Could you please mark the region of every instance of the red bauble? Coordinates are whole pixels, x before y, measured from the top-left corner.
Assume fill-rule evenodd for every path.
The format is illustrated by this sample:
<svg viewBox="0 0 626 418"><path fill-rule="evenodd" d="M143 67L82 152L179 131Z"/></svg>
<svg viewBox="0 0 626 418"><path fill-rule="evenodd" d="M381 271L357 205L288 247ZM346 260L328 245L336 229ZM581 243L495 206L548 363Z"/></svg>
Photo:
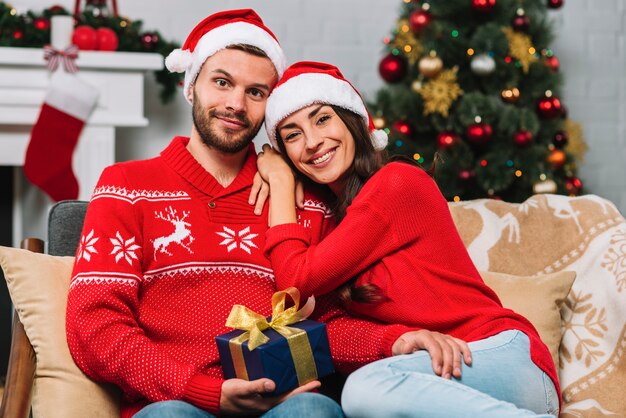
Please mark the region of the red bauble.
<svg viewBox="0 0 626 418"><path fill-rule="evenodd" d="M397 120L393 125L393 129L397 132L405 136L411 136L413 130L411 126L407 121L403 120Z"/></svg>
<svg viewBox="0 0 626 418"><path fill-rule="evenodd" d="M544 64L554 72L558 71L560 64L558 59L556 56L552 55L553 56L546 57L544 61Z"/></svg>
<svg viewBox="0 0 626 418"><path fill-rule="evenodd" d="M38 18L34 20L34 25L36 29L41 30L49 30L50 28L50 23L49 19L45 18L41 17L43 18Z"/></svg>
<svg viewBox="0 0 626 418"><path fill-rule="evenodd" d="M104 27L96 29L97 41L98 44L97 49L103 51L116 51L118 44L118 38L116 33L112 29Z"/></svg>
<svg viewBox="0 0 626 418"><path fill-rule="evenodd" d="M552 119L562 115L562 107L561 103L559 99L553 96L540 99L537 106L539 115L544 118L548 119Z"/></svg>
<svg viewBox="0 0 626 418"><path fill-rule="evenodd" d="M483 13L487 13L492 11L495 6L496 2L496 0L472 0L472 8L476 11Z"/></svg>
<svg viewBox="0 0 626 418"><path fill-rule="evenodd" d="M396 83L400 81L405 77L407 70L407 63L402 57L396 56L392 54L387 54L381 61L379 65L379 72L381 76L386 82L391 83Z"/></svg>
<svg viewBox="0 0 626 418"><path fill-rule="evenodd" d="M96 50L98 43L98 39L96 31L92 26L82 25L75 28L73 34L72 39L72 43L76 45L81 50Z"/></svg>
<svg viewBox="0 0 626 418"><path fill-rule="evenodd" d="M146 32L140 36L140 41L144 50L148 51L152 51L156 49L157 44L159 41L159 37L156 33L152 32Z"/></svg>
<svg viewBox="0 0 626 418"><path fill-rule="evenodd" d="M513 20L512 22L512 26L514 30L518 31L523 32L527 31L530 25L530 19L527 15L523 14L521 15L516 15Z"/></svg>
<svg viewBox="0 0 626 418"><path fill-rule="evenodd" d="M564 131L557 131L554 136L553 141L554 146L559 149L560 149L564 148L567 144L569 139L567 133Z"/></svg>
<svg viewBox="0 0 626 418"><path fill-rule="evenodd" d="M437 139L437 145L439 149L449 149L455 145L460 141L460 136L453 132L445 131L438 134Z"/></svg>
<svg viewBox="0 0 626 418"><path fill-rule="evenodd" d="M65 8L63 6L59 5L53 5L48 9L51 13L56 14L56 13L65 12Z"/></svg>
<svg viewBox="0 0 626 418"><path fill-rule="evenodd" d="M458 174L458 178L462 181L468 181L474 178L475 174L476 173L472 170L463 169L465 170L461 170Z"/></svg>
<svg viewBox="0 0 626 418"><path fill-rule="evenodd" d="M564 3L564 0L548 0L547 5L549 8L556 9L562 7Z"/></svg>
<svg viewBox="0 0 626 418"><path fill-rule="evenodd" d="M13 38L17 40L21 39L23 36L23 32L19 30L17 30L13 32Z"/></svg>
<svg viewBox="0 0 626 418"><path fill-rule="evenodd" d="M466 131L466 135L469 142L475 145L482 145L488 142L491 138L493 132L492 128L489 124L485 123L473 123L468 126Z"/></svg>
<svg viewBox="0 0 626 418"><path fill-rule="evenodd" d="M517 132L516 132L513 137L514 143L519 147L525 147L529 146L532 142L533 138L533 136L531 132L526 130L521 130Z"/></svg>
<svg viewBox="0 0 626 418"><path fill-rule="evenodd" d="M565 181L565 186L569 193L573 195L578 195L580 192L582 188L582 182L579 178L575 177L568 177Z"/></svg>
<svg viewBox="0 0 626 418"><path fill-rule="evenodd" d="M409 24L410 28L415 34L419 34L427 26L428 26L431 20L431 14L424 10L415 10L410 14L409 19Z"/></svg>

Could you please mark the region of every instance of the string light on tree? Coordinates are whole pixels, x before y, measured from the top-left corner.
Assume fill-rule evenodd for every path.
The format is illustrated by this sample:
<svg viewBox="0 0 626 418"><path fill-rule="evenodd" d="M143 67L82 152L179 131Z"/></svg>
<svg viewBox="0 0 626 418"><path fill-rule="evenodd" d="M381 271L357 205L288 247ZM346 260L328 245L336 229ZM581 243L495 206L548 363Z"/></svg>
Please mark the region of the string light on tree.
<svg viewBox="0 0 626 418"><path fill-rule="evenodd" d="M413 130L410 124L405 120L398 120L393 124L393 128L396 132L401 134L405 136L411 136L413 132Z"/></svg>
<svg viewBox="0 0 626 418"><path fill-rule="evenodd" d="M372 122L375 128L381 130L379 129L383 129L386 127L386 123L385 119L381 116L376 116L372 118Z"/></svg>
<svg viewBox="0 0 626 418"><path fill-rule="evenodd" d="M475 176L475 170L463 169L459 171L458 176L459 180L463 182L468 182L474 178Z"/></svg>

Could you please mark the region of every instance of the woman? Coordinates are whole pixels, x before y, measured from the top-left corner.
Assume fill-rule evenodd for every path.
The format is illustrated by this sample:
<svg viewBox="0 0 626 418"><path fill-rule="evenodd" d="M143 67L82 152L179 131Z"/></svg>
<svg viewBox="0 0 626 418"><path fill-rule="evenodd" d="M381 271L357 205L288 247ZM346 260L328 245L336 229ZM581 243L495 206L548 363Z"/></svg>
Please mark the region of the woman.
<svg viewBox="0 0 626 418"><path fill-rule="evenodd" d="M485 285L470 258L452 220L446 201L429 175L417 166L400 162L383 163L379 150L384 148L387 138L375 130L361 97L335 66L302 61L289 68L268 99L265 124L270 140L286 159L266 144L257 161L259 172L270 187L270 222L265 249L271 260L279 290L294 285L305 295L327 293L343 285L349 308L356 313L390 323L401 323L414 328L421 342L416 352L379 361L362 368L348 378L342 396L342 403L347 416L516 417L559 415L559 390L556 371L550 353L531 324L522 316L502 307L496 294ZM339 223L318 245L311 245L305 226L297 223L294 206L294 175L292 169L316 183L327 185L335 198L334 211ZM441 352L429 338L434 338L447 349L443 368L430 357Z"/></svg>

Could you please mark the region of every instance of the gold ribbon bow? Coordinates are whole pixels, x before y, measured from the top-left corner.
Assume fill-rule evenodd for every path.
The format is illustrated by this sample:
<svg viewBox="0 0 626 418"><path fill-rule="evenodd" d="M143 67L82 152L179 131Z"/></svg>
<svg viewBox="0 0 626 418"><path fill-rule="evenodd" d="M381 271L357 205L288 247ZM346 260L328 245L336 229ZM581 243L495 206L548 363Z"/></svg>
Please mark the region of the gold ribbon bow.
<svg viewBox="0 0 626 418"><path fill-rule="evenodd" d="M259 346L268 342L269 338L263 334L264 330L271 328L286 338L294 361L298 381L301 385L317 378L317 371L312 351L306 332L300 329L286 326L306 319L313 312L315 304L314 296L310 297L302 308L298 309L300 301L300 293L296 288L292 287L275 293L272 297L272 316L269 323L266 318L242 305L234 305L226 322L226 326L247 331L240 335L230 340L229 345L236 376L249 381L243 355L242 346L243 342L248 341L248 349L253 350ZM285 309L286 296L290 296L294 303L292 307Z"/></svg>

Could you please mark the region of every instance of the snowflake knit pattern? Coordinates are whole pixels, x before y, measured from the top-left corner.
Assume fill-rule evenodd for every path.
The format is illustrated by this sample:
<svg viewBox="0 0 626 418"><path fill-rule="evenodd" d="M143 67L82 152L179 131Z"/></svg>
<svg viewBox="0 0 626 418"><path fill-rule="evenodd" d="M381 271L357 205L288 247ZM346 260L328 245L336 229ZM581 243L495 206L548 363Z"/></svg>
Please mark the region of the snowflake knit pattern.
<svg viewBox="0 0 626 418"><path fill-rule="evenodd" d="M150 401L182 399L217 415L223 378L214 337L229 331L224 325L233 304L241 304L263 315L271 314L271 296L276 290L273 271L263 251L267 221L268 204L262 216L256 216L247 201L256 169L256 154L252 145L243 169L230 185L224 189L186 150L187 138L177 136L158 158L115 164L103 172L90 203L76 256L67 307L67 334L70 351L80 368L94 380L113 383L121 388L124 395L121 417L129 417ZM319 300L316 319L326 322L334 360L340 370L348 371L390 354L392 342L409 328L392 325L382 325L346 316L333 297ZM324 204L315 197L307 194L307 208L299 213L300 223L305 226L308 238L317 242L330 223ZM353 344L358 335L364 343Z"/></svg>

